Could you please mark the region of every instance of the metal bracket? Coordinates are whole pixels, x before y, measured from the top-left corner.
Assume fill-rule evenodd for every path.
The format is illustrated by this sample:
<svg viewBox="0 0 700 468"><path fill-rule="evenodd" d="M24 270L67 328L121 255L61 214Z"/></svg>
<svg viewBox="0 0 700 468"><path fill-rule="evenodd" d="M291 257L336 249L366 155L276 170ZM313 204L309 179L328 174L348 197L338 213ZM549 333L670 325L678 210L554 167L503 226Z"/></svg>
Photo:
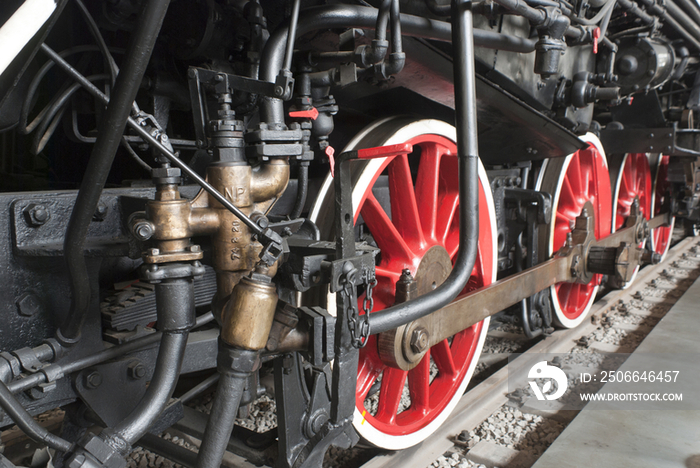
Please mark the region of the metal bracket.
<svg viewBox="0 0 700 468"><path fill-rule="evenodd" d="M331 409L330 366L306 369L312 373L310 389L307 385L303 365L298 353L289 353L275 361L275 387L279 389L277 393L279 452L277 467L282 468L308 468L321 466L324 454L330 445L336 445L347 448L356 443L359 439L351 425L336 425L331 420ZM354 393L354 381L352 390Z"/></svg>
<svg viewBox="0 0 700 468"><path fill-rule="evenodd" d="M675 126L671 128L645 128L605 129L600 131L600 138L608 153L646 152L660 152L673 156L682 156L695 157L700 156L700 129L679 129Z"/></svg>
<svg viewBox="0 0 700 468"><path fill-rule="evenodd" d="M34 194L26 193L12 203L12 228L15 254L25 256L63 256L63 246L66 227L75 202L76 192L40 193ZM88 229L85 253L90 256L124 256L130 254L131 236L126 226L124 213L128 211L124 205L129 197L144 198L153 198L154 189L108 189L103 191L97 211Z"/></svg>

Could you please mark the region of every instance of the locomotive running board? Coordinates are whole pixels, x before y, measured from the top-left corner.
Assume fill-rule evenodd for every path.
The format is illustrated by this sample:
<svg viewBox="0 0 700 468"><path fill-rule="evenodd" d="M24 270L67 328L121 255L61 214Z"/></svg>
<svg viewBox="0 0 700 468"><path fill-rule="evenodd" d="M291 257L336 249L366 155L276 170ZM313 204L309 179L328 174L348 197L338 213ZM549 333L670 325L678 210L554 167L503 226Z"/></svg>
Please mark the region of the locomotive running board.
<svg viewBox="0 0 700 468"><path fill-rule="evenodd" d="M700 157L700 130L694 129L682 129L663 127L665 128L643 128L607 129L601 130L600 139L608 153L634 153L657 152L672 156Z"/></svg>

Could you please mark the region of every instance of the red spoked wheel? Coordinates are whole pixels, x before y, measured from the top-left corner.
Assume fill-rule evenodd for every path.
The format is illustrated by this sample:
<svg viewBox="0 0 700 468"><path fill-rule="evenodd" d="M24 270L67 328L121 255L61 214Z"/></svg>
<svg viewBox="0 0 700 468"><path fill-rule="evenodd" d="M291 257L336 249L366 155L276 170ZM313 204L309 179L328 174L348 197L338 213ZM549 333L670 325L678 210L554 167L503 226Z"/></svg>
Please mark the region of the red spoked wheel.
<svg viewBox="0 0 700 468"><path fill-rule="evenodd" d="M639 202L640 212L646 219L650 219L652 200L652 182L649 162L646 153L628 153L623 156L621 160L610 161L614 168L617 173L612 175L611 179L614 183L613 213L612 217L613 221L612 232L621 229L629 216L632 205L636 198ZM632 280L621 287L627 289L633 282L640 267L636 267ZM640 247L644 247L643 241Z"/></svg>
<svg viewBox="0 0 700 468"><path fill-rule="evenodd" d="M597 239L607 236L611 232L612 216L612 199L607 162L604 151L597 137L589 133L582 138L589 146L566 157L547 160L543 166L537 181L537 189L553 195L553 219L547 230L547 259L564 245L567 235L571 230L571 224L586 205L592 206L595 220L594 234ZM566 328L575 327L584 320L593 303L602 275L595 275L588 284L570 283L560 283L551 287L551 293L555 323Z"/></svg>
<svg viewBox="0 0 700 468"><path fill-rule="evenodd" d="M670 210L670 185L668 181L668 175L669 155L654 155L655 163L654 180L652 190L652 211L654 215ZM651 247L653 251L661 255L662 259L666 256L671 244L672 236L676 217L672 217L671 222L669 226L663 226L653 229L651 235Z"/></svg>
<svg viewBox="0 0 700 468"><path fill-rule="evenodd" d="M356 223L369 232L381 251L381 257L376 268L377 284L374 290L374 312L394 304L396 284L403 269L409 269L417 282L420 294L430 291L442 283L449 273L458 251L459 218L458 177L454 127L433 119L411 122L400 118L377 123L353 141L348 149L410 142L414 148L413 154L359 162L353 169L355 182L353 196ZM431 348L421 362L412 370L406 371L387 366L379 357L376 337L372 336L360 353L354 426L362 437L375 446L395 450L412 446L424 440L442 424L463 394L477 363L488 328L488 319ZM485 171L480 164L479 227L478 258L465 292L489 284L496 278L496 221L493 203ZM328 210L330 182L312 211L311 218L321 222Z"/></svg>

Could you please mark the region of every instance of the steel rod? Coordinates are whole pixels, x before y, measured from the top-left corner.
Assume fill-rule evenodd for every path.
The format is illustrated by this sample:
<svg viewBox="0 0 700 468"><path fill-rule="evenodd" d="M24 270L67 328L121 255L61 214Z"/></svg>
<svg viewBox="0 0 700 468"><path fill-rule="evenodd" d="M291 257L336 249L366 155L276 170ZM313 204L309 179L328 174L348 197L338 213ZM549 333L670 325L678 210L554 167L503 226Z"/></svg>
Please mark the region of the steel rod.
<svg viewBox="0 0 700 468"><path fill-rule="evenodd" d="M113 96L98 127L97 140L91 154L69 221L64 243L65 258L70 281L71 297L71 307L65 319L57 331L57 339L64 345L70 346L79 341L82 327L89 310L92 295L90 279L84 255L87 232L108 176L137 93L170 2L166 0L154 0L145 4L140 20L132 36L122 69L116 79Z"/></svg>
<svg viewBox="0 0 700 468"><path fill-rule="evenodd" d="M8 388L4 382L0 381L0 405L5 412L20 429L29 437L39 443L43 443L56 450L64 452L69 452L72 448L72 444L64 439L51 433L37 422L27 411Z"/></svg>

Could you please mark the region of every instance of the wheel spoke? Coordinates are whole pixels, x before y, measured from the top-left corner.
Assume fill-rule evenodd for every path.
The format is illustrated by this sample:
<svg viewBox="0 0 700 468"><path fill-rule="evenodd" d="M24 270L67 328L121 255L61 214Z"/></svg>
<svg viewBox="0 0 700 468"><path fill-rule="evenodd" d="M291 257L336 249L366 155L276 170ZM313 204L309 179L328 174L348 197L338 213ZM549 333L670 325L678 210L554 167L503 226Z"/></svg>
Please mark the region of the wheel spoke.
<svg viewBox="0 0 700 468"><path fill-rule="evenodd" d="M406 380L407 372L395 368L387 367L383 373L381 384L380 393L376 418L383 422L390 423L394 422L396 417L403 392L404 386Z"/></svg>
<svg viewBox="0 0 700 468"><path fill-rule="evenodd" d="M381 372L381 367L375 367L377 356L375 357L363 352L360 361L360 365L358 369L357 386L357 392L359 400L362 401L367 397L367 394ZM371 347L376 348L376 343L368 343L367 347L363 348L363 351Z"/></svg>
<svg viewBox="0 0 700 468"><path fill-rule="evenodd" d="M401 276L401 272L386 268L380 265L375 267L375 273L377 277L382 277L388 279L394 283L399 280L400 276Z"/></svg>
<svg viewBox="0 0 700 468"><path fill-rule="evenodd" d="M564 199L573 204L577 200L577 196L574 190L568 177L564 177L562 187L562 191L560 197L560 205Z"/></svg>
<svg viewBox="0 0 700 468"><path fill-rule="evenodd" d="M441 376L452 378L457 374L457 369L453 358L453 354L448 340L443 340L431 348L431 354Z"/></svg>
<svg viewBox="0 0 700 468"><path fill-rule="evenodd" d="M415 368L408 372L408 380L411 399L411 410L425 413L430 407L430 350Z"/></svg>
<svg viewBox="0 0 700 468"><path fill-rule="evenodd" d="M425 237L432 240L436 240L436 222L438 201L439 179L439 173L441 154L440 147L435 143L427 143L421 145L422 152L415 188L415 193L417 200L417 206Z"/></svg>
<svg viewBox="0 0 700 468"><path fill-rule="evenodd" d="M362 207L361 212L363 218L382 252L388 256L411 265L414 257L413 253L373 194L369 193Z"/></svg>
<svg viewBox="0 0 700 468"><path fill-rule="evenodd" d="M392 221L400 235L406 240L411 243L414 250L419 250L425 248L426 242L423 236L412 178L407 155L395 157L388 167L391 205Z"/></svg>
<svg viewBox="0 0 700 468"><path fill-rule="evenodd" d="M438 210L436 234L438 242L440 242L444 245L446 244L447 238L451 231L452 226L458 215L459 201L458 194L449 194L442 199Z"/></svg>

